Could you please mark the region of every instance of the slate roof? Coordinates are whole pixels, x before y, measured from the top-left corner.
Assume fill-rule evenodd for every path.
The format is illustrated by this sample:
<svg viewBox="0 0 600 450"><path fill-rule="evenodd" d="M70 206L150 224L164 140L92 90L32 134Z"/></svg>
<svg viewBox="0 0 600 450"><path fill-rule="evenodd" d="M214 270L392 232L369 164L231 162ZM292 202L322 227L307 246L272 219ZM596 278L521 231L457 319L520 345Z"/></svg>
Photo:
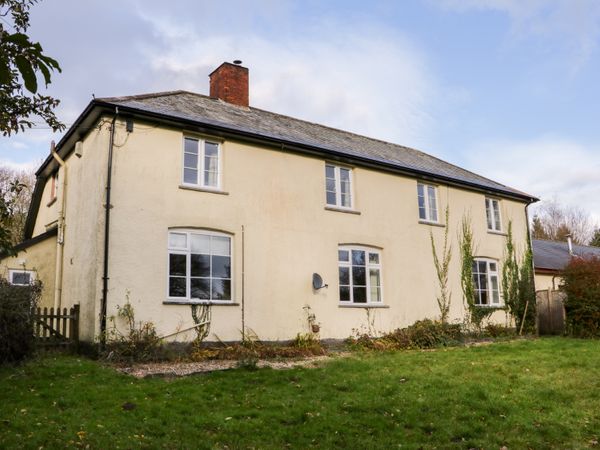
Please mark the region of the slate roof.
<svg viewBox="0 0 600 450"><path fill-rule="evenodd" d="M185 91L173 91L161 93L96 99L98 103L108 104L183 120L190 120L204 125L220 127L235 132L249 133L258 136L317 148L344 156L362 158L376 163L387 164L399 169L425 174L517 197L531 201L537 200L535 197L491 180L414 149L309 122L251 107L246 108L229 104L223 101L199 94Z"/></svg>
<svg viewBox="0 0 600 450"><path fill-rule="evenodd" d="M548 240L532 239L532 246L535 269L562 270L568 264L571 258L569 251L567 242L552 241ZM600 257L600 247L594 247L578 245L573 244L573 254L580 257L588 257L593 256Z"/></svg>

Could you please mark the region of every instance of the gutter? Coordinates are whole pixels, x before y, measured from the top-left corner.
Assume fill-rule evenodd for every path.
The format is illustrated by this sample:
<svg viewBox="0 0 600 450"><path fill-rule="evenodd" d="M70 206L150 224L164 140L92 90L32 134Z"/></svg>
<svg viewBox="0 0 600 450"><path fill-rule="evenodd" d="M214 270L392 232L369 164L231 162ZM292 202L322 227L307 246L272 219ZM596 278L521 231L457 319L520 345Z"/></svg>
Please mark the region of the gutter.
<svg viewBox="0 0 600 450"><path fill-rule="evenodd" d="M54 307L55 311L61 308L62 294L62 279L64 259L64 235L65 221L66 199L67 175L67 168L64 160L57 154L54 140L51 143L51 155L58 163L62 171L60 194L61 200L58 215L57 238L56 264L55 277L55 284Z"/></svg>
<svg viewBox="0 0 600 450"><path fill-rule="evenodd" d="M111 124L111 129L109 141L107 169L106 195L105 200L104 248L103 269L103 284L100 317L100 342L103 347L106 342L107 301L108 291L108 274L110 225L111 197L112 171L115 128L116 119L119 112L118 107L115 107L115 112Z"/></svg>

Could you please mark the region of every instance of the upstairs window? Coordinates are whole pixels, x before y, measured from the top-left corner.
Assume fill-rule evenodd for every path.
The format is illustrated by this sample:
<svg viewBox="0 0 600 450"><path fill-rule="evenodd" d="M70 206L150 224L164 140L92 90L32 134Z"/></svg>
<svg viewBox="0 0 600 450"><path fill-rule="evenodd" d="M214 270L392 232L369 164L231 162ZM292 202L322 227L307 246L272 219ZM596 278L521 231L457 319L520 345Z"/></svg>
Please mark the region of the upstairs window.
<svg viewBox="0 0 600 450"><path fill-rule="evenodd" d="M25 270L9 269L9 280L10 284L16 285L20 285L24 286L32 284L35 280L35 271Z"/></svg>
<svg viewBox="0 0 600 450"><path fill-rule="evenodd" d="M351 169L334 165L327 164L325 168L326 180L326 205L343 208L352 208L352 173Z"/></svg>
<svg viewBox="0 0 600 450"><path fill-rule="evenodd" d="M417 186L418 199L419 217L420 220L432 222L438 222L437 195L437 188L433 185L418 183Z"/></svg>
<svg viewBox="0 0 600 450"><path fill-rule="evenodd" d="M59 174L57 171L51 178L51 184L50 201L52 201L56 199L58 195L59 185Z"/></svg>
<svg viewBox="0 0 600 450"><path fill-rule="evenodd" d="M502 231L500 211L499 200L490 198L486 198L485 201L486 206L487 226L488 230L493 231L501 232Z"/></svg>
<svg viewBox="0 0 600 450"><path fill-rule="evenodd" d="M379 251L371 248L348 246L340 246L338 250L339 280L339 299L341 304L369 304L373 303L378 304L382 302L381 263L381 256Z"/></svg>
<svg viewBox="0 0 600 450"><path fill-rule="evenodd" d="M221 186L220 159L220 144L207 140L186 137L184 140L183 177L183 184L218 190Z"/></svg>
<svg viewBox="0 0 600 450"><path fill-rule="evenodd" d="M175 300L204 301L231 301L231 271L231 237L227 234L201 230L197 231L175 230L168 233L168 298Z"/></svg>
<svg viewBox="0 0 600 450"><path fill-rule="evenodd" d="M475 304L479 306L501 306L501 301L499 287L499 274L497 261L489 259L480 258L476 258L473 263L473 280L475 287Z"/></svg>

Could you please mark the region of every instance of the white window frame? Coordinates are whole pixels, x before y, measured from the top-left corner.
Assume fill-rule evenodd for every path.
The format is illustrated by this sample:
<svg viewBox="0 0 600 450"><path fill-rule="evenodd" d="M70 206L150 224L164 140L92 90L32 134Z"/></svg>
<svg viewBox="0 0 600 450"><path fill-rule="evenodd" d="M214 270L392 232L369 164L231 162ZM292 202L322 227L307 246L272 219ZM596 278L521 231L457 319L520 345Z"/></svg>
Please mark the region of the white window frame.
<svg viewBox="0 0 600 450"><path fill-rule="evenodd" d="M330 163L325 163L325 182L326 204L328 206L336 208L352 210L354 205L354 192L353 188L354 184L353 175L353 169L346 166L342 166ZM335 192L335 203L333 204L328 202L327 195L328 192L327 187L327 168L331 166L334 170ZM347 171L349 176L349 206L342 205L341 175L342 170Z"/></svg>
<svg viewBox="0 0 600 450"><path fill-rule="evenodd" d="M420 221L435 223L439 223L439 211L438 190L436 185L419 182L417 184L417 202L418 216ZM425 217L421 217L421 210L419 204L419 189L421 186L423 188L425 209ZM435 203L434 207L435 213L435 218L431 218L431 207L429 195L429 189L433 189L434 193L434 197Z"/></svg>
<svg viewBox="0 0 600 450"><path fill-rule="evenodd" d="M182 142L182 161L181 178L183 186L198 187L203 189L219 191L222 190L222 142L217 139L213 139L190 135L184 135ZM204 174L205 176L205 143L215 144L217 147L217 185L215 186L209 185L205 183ZM187 139L196 141L198 145L198 162L195 168L191 167L186 167L185 162L185 144ZM197 171L196 183L185 182L185 168L194 169Z"/></svg>
<svg viewBox="0 0 600 450"><path fill-rule="evenodd" d="M485 308L495 308L504 306L503 298L501 290L501 282L500 277L499 262L493 258L476 257L474 259L474 263L478 269L480 261L486 263L486 280L487 288L484 290L487 292L488 304L481 304L481 293L484 291L479 284L479 277L475 278L475 275L479 275L482 273L478 271L473 271L473 281L475 289L476 298L475 299L475 306ZM494 303L494 293L492 280L495 276L496 280L498 301ZM490 265L495 263L496 267L496 271L492 271Z"/></svg>
<svg viewBox="0 0 600 450"><path fill-rule="evenodd" d="M185 229L173 228L168 230L167 237L167 246L166 297L168 301L177 302L185 302L195 304L234 304L234 264L233 235L226 233L203 229ZM229 239L230 275L230 300L218 300L191 298L191 251L191 235L201 235L208 236L225 237ZM170 254L177 254L186 255L186 297L170 296ZM170 245L170 234L186 234L186 247L176 247ZM209 278L212 283L212 274ZM212 249L210 255L213 256Z"/></svg>
<svg viewBox="0 0 600 450"><path fill-rule="evenodd" d="M486 217L487 227L488 231L498 232L502 232L502 226L501 213L500 200L495 198L487 197L485 199L486 213ZM496 208L493 208L495 204Z"/></svg>
<svg viewBox="0 0 600 450"><path fill-rule="evenodd" d="M345 245L338 245L338 297L339 305L350 305L363 306L384 305L382 261L382 250L367 246ZM353 281L352 260L352 251L365 251L366 301L363 303L354 301L354 294L353 289L355 286ZM379 301L373 301L371 298L371 282L370 269L379 270ZM339 268L349 268L349 285L340 285ZM341 300L340 295L340 286L349 286L349 300ZM339 251L348 251L349 255L348 261L340 261ZM378 255L378 263L370 263L369 253Z"/></svg>
<svg viewBox="0 0 600 450"><path fill-rule="evenodd" d="M36 279L36 272L32 270L18 269L9 269L8 272L8 277L9 283L13 285L24 286L28 286L32 284ZM30 275L30 282L26 284L13 282L13 275L17 273L26 273Z"/></svg>

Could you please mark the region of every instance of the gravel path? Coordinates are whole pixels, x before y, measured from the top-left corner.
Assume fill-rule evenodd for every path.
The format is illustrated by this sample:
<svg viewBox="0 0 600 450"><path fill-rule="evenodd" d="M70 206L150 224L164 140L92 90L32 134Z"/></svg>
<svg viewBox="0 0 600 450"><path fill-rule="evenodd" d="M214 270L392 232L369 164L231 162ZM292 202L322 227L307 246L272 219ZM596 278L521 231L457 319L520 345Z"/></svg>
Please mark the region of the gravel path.
<svg viewBox="0 0 600 450"><path fill-rule="evenodd" d="M138 364L128 367L120 367L116 369L120 371L138 378L155 377L178 377L201 373L233 369L238 366L238 361L234 360L208 360L200 362L162 363ZM332 359L332 356L324 355L292 360L259 360L256 364L258 368L262 368L269 367L273 369L280 370L290 369L296 367L317 367L326 361ZM336 354L335 357L346 356L341 354Z"/></svg>

